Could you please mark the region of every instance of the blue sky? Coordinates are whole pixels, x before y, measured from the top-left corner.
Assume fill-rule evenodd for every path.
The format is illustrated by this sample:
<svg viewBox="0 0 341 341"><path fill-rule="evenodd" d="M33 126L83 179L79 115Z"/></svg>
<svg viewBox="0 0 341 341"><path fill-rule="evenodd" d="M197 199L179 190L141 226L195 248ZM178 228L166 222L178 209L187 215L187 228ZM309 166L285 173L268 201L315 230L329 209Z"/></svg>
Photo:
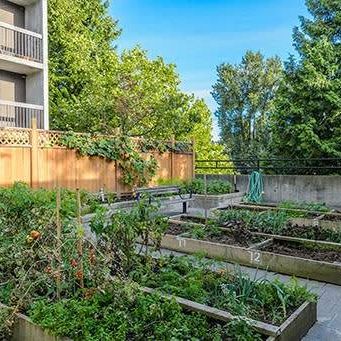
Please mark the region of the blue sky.
<svg viewBox="0 0 341 341"><path fill-rule="evenodd" d="M161 56L169 63L176 63L182 82L182 89L205 99L210 108L214 111L216 107L214 101L210 95L211 88L216 80L216 66L223 62L238 63L247 50L254 50L262 52L266 56L278 55L285 60L294 51L292 44L292 28L298 24L298 15L308 15L303 0L111 0L110 14L118 20L123 32L117 43L119 50L132 47L139 44L148 51L150 57ZM218 136L218 130L215 123L214 136Z"/></svg>

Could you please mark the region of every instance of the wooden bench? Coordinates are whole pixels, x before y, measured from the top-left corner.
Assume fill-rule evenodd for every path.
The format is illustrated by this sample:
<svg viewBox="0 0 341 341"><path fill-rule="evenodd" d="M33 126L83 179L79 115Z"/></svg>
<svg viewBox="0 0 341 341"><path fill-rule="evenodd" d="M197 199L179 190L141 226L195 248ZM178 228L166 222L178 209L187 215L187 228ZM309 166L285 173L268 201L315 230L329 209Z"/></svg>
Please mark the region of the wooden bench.
<svg viewBox="0 0 341 341"><path fill-rule="evenodd" d="M163 196L175 196L177 197L166 201L170 205L174 204L178 204L182 203L183 207L183 213L187 213L187 203L194 200L193 195L192 197L192 192L185 194L181 192L181 188L178 186L157 186L159 187L145 188L138 188L136 191L136 200L140 200L143 195L147 195L150 205L153 200L159 199Z"/></svg>

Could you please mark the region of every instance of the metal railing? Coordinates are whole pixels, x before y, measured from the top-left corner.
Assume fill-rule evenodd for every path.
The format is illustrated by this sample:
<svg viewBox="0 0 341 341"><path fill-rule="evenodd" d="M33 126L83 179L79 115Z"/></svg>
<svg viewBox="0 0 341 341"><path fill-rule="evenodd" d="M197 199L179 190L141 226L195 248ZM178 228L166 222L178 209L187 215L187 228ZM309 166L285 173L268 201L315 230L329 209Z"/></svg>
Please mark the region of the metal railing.
<svg viewBox="0 0 341 341"><path fill-rule="evenodd" d="M0 54L4 54L25 59L36 62L41 63L43 62L43 50L42 35L17 27L1 22L0 23Z"/></svg>
<svg viewBox="0 0 341 341"><path fill-rule="evenodd" d="M43 106L40 106L23 103L16 102L12 102L0 100L0 127L8 127L27 128L31 128L32 117L37 119L37 129L44 129L44 113Z"/></svg>
<svg viewBox="0 0 341 341"><path fill-rule="evenodd" d="M222 172L226 171L235 173L248 174L255 170L261 171L268 174L312 174L310 175L319 174L321 175L326 174L341 174L341 158L261 158L234 158L236 159L224 160L218 160L214 159L208 160L196 160L195 170L208 171L213 170Z"/></svg>

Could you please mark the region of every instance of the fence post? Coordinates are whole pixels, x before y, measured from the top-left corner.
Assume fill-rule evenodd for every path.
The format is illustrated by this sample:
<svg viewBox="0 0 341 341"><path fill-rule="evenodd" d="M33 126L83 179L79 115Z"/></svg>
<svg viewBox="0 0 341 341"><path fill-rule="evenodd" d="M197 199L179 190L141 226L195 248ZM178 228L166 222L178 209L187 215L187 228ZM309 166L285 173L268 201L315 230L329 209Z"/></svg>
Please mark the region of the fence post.
<svg viewBox="0 0 341 341"><path fill-rule="evenodd" d="M193 137L192 142L192 179L196 178L195 177L195 164L196 160L195 149L195 140Z"/></svg>
<svg viewBox="0 0 341 341"><path fill-rule="evenodd" d="M171 166L170 174L171 175L170 177L172 181L174 178L174 173L175 175L174 168L174 153L175 141L174 137L172 137L171 142L171 152L170 156Z"/></svg>
<svg viewBox="0 0 341 341"><path fill-rule="evenodd" d="M39 186L38 162L38 137L37 124L37 120L34 116L31 121L31 131L30 135L31 149L30 148L31 154L31 187L34 188L38 188Z"/></svg>

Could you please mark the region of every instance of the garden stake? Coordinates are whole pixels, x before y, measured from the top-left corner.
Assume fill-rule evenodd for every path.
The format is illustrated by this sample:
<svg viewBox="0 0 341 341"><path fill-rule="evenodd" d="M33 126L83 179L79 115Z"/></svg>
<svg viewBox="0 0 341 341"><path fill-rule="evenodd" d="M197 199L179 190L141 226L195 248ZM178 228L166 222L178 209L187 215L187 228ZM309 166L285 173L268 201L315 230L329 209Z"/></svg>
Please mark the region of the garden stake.
<svg viewBox="0 0 341 341"><path fill-rule="evenodd" d="M205 196L204 199L205 215L205 225L206 227L208 222L208 218L207 201L207 176L208 175L204 174L204 192Z"/></svg>
<svg viewBox="0 0 341 341"><path fill-rule="evenodd" d="M81 288L84 289L84 285L83 258L83 227L81 217L81 201L79 188L78 187L76 191L77 193L77 223L79 231L78 239L77 244L77 248L79 260L78 269L77 274L78 272L78 278L80 285Z"/></svg>
<svg viewBox="0 0 341 341"><path fill-rule="evenodd" d="M56 199L56 218L57 238L57 245L56 249L57 255L57 263L58 263L56 280L57 294L57 299L60 299L61 293L61 265L62 261L61 256L61 249L62 245L61 240L61 223L60 214L61 198L61 194L60 187L57 188Z"/></svg>

